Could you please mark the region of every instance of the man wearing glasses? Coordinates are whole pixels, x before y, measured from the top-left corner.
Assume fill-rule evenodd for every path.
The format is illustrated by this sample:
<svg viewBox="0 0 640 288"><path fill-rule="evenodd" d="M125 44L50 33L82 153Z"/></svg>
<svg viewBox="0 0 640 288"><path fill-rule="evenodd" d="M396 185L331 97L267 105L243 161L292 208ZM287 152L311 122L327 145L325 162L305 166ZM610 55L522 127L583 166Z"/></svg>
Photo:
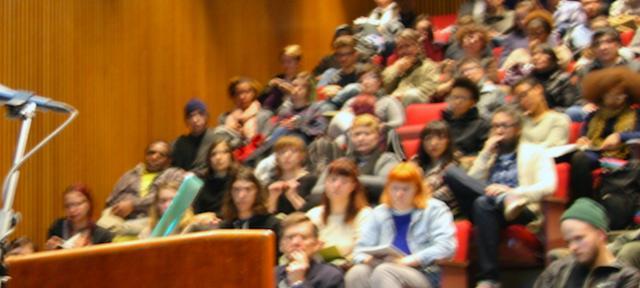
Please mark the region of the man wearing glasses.
<svg viewBox="0 0 640 288"><path fill-rule="evenodd" d="M533 144L521 143L520 138L522 126L522 118L519 111L512 107L501 107L492 115L490 135L468 173L454 166L447 169L444 179L454 194L462 212L469 217L477 228L476 240L478 257L478 287L499 287L498 246L501 228L511 224L520 224L524 225L536 223L540 218L539 202L544 196L552 193L556 187L556 175L553 160L545 155L543 148Z"/></svg>
<svg viewBox="0 0 640 288"><path fill-rule="evenodd" d="M132 169L128 171L118 180L106 202L106 207L97 223L101 227L108 229L117 235L137 235L146 225L145 219L148 215L149 208L155 196L155 184L164 181L181 181L183 176L184 171L179 168L169 168L171 163L171 148L170 144L164 141L153 141L145 150L144 162L137 165Z"/></svg>

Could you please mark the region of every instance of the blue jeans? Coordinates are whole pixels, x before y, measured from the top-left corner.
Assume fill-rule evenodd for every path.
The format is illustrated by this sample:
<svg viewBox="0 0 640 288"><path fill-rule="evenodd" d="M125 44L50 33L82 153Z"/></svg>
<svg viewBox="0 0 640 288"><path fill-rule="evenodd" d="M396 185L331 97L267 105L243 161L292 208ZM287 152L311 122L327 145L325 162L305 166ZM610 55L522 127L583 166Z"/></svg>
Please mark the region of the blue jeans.
<svg viewBox="0 0 640 288"><path fill-rule="evenodd" d="M475 236L475 240L477 247L478 266L477 281L486 280L499 282L498 249L500 241L500 230L511 224L521 224L523 225L535 220L535 215L526 208L514 221L507 221L504 217L504 205L501 197L488 196L484 195L484 191L488 183L471 177L463 170L458 167L452 166L445 171L444 180L455 196L461 208L461 212L471 219L474 225Z"/></svg>

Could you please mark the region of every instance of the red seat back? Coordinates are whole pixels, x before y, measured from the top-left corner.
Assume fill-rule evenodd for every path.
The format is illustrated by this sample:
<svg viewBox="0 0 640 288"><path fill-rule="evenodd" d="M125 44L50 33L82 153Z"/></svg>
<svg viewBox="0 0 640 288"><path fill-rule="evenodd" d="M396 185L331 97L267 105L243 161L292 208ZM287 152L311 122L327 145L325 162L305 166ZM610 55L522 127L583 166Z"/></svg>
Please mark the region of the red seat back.
<svg viewBox="0 0 640 288"><path fill-rule="evenodd" d="M564 200L568 198L570 168L570 164L566 163L560 163L556 164L557 180L557 187L555 193L554 191L554 196Z"/></svg>
<svg viewBox="0 0 640 288"><path fill-rule="evenodd" d="M452 261L457 262L466 262L469 258L469 245L472 229L472 225L470 221L467 220L455 221L456 229L456 237L458 244L457 249Z"/></svg>
<svg viewBox="0 0 640 288"><path fill-rule="evenodd" d="M620 39L623 46L629 46L634 36L635 32L634 30L628 30L621 33L620 34Z"/></svg>
<svg viewBox="0 0 640 288"><path fill-rule="evenodd" d="M441 119L441 114L443 110L447 108L447 103L443 102L444 103L428 103L412 104L406 107L406 119L405 126L417 125L421 125L423 126L432 121Z"/></svg>
<svg viewBox="0 0 640 288"><path fill-rule="evenodd" d="M414 155L416 155L420 146L421 139L408 139L401 141L402 145L405 155L407 159L411 159Z"/></svg>
<svg viewBox="0 0 640 288"><path fill-rule="evenodd" d="M572 122L570 126L569 137L569 143L573 144L574 143L575 143L580 136L580 131L583 123L581 122Z"/></svg>
<svg viewBox="0 0 640 288"><path fill-rule="evenodd" d="M457 16L456 14L447 14L445 15L436 15L431 17L431 21L433 25L436 29L442 29L454 24L455 24Z"/></svg>

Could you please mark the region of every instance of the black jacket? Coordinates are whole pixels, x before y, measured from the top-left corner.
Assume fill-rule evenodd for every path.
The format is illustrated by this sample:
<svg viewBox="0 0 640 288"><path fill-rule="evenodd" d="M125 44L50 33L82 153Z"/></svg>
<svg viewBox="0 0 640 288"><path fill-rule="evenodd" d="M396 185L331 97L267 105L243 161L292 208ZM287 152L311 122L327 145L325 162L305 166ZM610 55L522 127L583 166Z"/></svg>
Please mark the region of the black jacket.
<svg viewBox="0 0 640 288"><path fill-rule="evenodd" d="M442 119L449 125L451 134L456 148L465 156L472 155L476 155L482 148L488 136L490 128L489 122L480 116L476 107L472 107L469 111L460 118L456 119L453 119L451 111L447 109L442 112Z"/></svg>

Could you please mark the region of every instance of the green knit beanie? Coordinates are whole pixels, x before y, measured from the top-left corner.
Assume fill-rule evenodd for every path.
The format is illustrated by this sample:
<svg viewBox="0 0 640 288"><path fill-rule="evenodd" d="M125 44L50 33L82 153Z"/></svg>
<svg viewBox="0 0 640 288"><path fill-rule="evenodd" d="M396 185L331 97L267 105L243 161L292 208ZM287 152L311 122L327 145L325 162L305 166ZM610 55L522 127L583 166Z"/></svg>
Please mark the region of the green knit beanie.
<svg viewBox="0 0 640 288"><path fill-rule="evenodd" d="M582 221L590 224L599 229L604 231L608 231L608 218L605 211L604 207L595 201L591 199L587 198L578 198L573 204L570 208L565 211L561 217L561 222L567 219L574 219Z"/></svg>

